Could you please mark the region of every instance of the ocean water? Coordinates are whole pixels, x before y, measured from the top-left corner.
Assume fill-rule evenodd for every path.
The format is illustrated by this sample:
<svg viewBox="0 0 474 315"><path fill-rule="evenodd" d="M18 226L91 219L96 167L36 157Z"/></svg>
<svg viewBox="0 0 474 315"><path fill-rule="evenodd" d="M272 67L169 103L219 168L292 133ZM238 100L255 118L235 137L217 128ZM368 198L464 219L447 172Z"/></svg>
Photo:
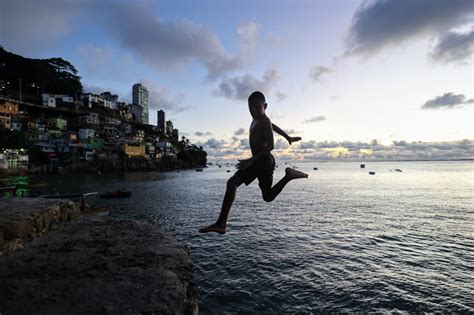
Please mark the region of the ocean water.
<svg viewBox="0 0 474 315"><path fill-rule="evenodd" d="M133 173L122 176L79 176L74 179L55 176L41 179L50 183L46 189L60 192L104 190L125 187L132 190L132 198L114 201L113 216L148 220L162 226L190 248L195 270L201 314L305 314L327 312L433 312L474 313L474 162L371 162L362 170L357 163L291 163L309 174L309 178L291 181L272 203L264 203L256 181L248 186L239 187L229 218L227 235L199 234L198 229L215 221L219 213L227 179L233 174L225 172L232 167L208 167L202 173L193 170L165 173ZM274 183L283 176L286 165L280 162L274 176ZM375 171L377 175L369 175L368 171ZM397 168L404 172L393 172Z"/></svg>

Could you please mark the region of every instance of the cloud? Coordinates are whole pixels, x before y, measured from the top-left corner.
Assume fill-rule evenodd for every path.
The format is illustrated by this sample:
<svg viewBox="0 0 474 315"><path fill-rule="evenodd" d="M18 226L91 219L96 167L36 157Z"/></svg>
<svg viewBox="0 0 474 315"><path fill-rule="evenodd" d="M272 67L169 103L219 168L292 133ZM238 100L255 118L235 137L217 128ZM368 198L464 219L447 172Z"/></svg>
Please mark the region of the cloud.
<svg viewBox="0 0 474 315"><path fill-rule="evenodd" d="M149 80L143 80L138 82L142 83L148 90L149 94L149 110L162 110L170 112L181 112L190 109L190 106L183 104L184 95L180 94L176 95L172 94L168 88L164 87L158 87L153 81Z"/></svg>
<svg viewBox="0 0 474 315"><path fill-rule="evenodd" d="M471 0L457 0L453 1L439 0L424 1L400 0L377 0L373 1L366 1L358 8L353 17L347 40L346 55L366 54L370 54L380 50L388 46L393 46L414 38L420 36L436 36L450 29L461 25L472 19L473 7Z"/></svg>
<svg viewBox="0 0 474 315"><path fill-rule="evenodd" d="M252 21L244 21L239 25L237 29L237 33L240 39L243 52L244 55L248 56L253 53L256 49L259 38L259 32L260 26L256 22Z"/></svg>
<svg viewBox="0 0 474 315"><path fill-rule="evenodd" d="M474 99L466 99L466 96L462 94L455 94L451 92L438 96L433 99L427 101L422 107L422 109L437 109L446 108L451 109L457 107L461 107L461 106L474 103Z"/></svg>
<svg viewBox="0 0 474 315"><path fill-rule="evenodd" d="M196 136L201 137L207 136L211 136L213 134L210 132L205 132L197 131L193 134Z"/></svg>
<svg viewBox="0 0 474 315"><path fill-rule="evenodd" d="M423 142L419 141L409 142L401 140L395 141L389 145L384 145L376 140L368 142L357 142L345 141L339 142L333 141L329 141L318 142L314 140L306 141L302 141L289 146L286 141L279 139L275 142L275 148L272 153L279 159L288 160L295 160L299 159L310 160L336 160L359 161L420 160L474 159L474 140L464 140L445 142ZM237 141L228 141L211 138L205 143L198 142L196 145L202 145L207 152L209 158L230 158L235 159L249 156L248 143L245 139L234 139Z"/></svg>
<svg viewBox="0 0 474 315"><path fill-rule="evenodd" d="M289 130L285 132L289 135L296 134L300 134L303 132L298 130L292 129Z"/></svg>
<svg viewBox="0 0 474 315"><path fill-rule="evenodd" d="M29 54L40 49L48 48L53 43L71 33L71 24L77 19L77 15L70 15L71 12L81 13L83 10L83 5L79 3L81 1L63 1L59 3L56 1L29 1L4 0L0 2L0 42L7 50L22 54Z"/></svg>
<svg viewBox="0 0 474 315"><path fill-rule="evenodd" d="M283 139L279 139L275 142L274 146L275 150L283 150L288 148L289 146L288 142L281 140Z"/></svg>
<svg viewBox="0 0 474 315"><path fill-rule="evenodd" d="M233 135L238 136L246 134L246 130L242 128L240 128L233 133L235 134Z"/></svg>
<svg viewBox="0 0 474 315"><path fill-rule="evenodd" d="M259 25L253 21L243 21L236 29L237 51L232 53L226 50L217 34L203 25L187 19L166 21L155 14L157 1L142 0L131 3L115 1L98 2L90 0L75 1L71 0L51 0L47 1L25 0L20 1L5 0L0 2L0 20L2 24L0 35L0 42L11 50L24 53L41 48L48 48L58 40L70 35L76 26L81 26L86 18L90 27L100 32L104 31L114 43L119 45L122 49L132 53L136 59L159 70L181 69L194 61L206 68L208 78L216 79L245 66L253 55L259 41Z"/></svg>
<svg viewBox="0 0 474 315"><path fill-rule="evenodd" d="M114 4L110 9L110 19L106 25L106 28L122 47L133 52L147 63L159 69L179 68L188 65L191 61L196 61L205 67L208 72L208 77L213 78L219 77L228 72L240 68L243 64L238 55L232 55L225 50L217 35L204 26L185 19L175 22L166 22L155 15L153 6L147 2L143 4Z"/></svg>
<svg viewBox="0 0 474 315"><path fill-rule="evenodd" d="M448 63L446 62L468 63L472 57L474 52L474 27L468 32L449 32L444 36L439 38L436 46L431 53L431 57L433 61Z"/></svg>
<svg viewBox="0 0 474 315"><path fill-rule="evenodd" d="M277 101L281 102L282 101L288 98L288 95L284 93L280 92L276 92L276 95Z"/></svg>
<svg viewBox="0 0 474 315"><path fill-rule="evenodd" d="M108 47L102 47L90 43L78 46L75 50L77 56L80 61L80 64L77 69L81 73L83 77L92 78L109 81L114 80L120 80L123 82L130 82L130 74L126 74L124 71L125 64L122 57L121 59L117 53L117 52Z"/></svg>
<svg viewBox="0 0 474 315"><path fill-rule="evenodd" d="M250 141L246 138L242 139L240 141L240 147L243 149L250 149L249 142Z"/></svg>
<svg viewBox="0 0 474 315"><path fill-rule="evenodd" d="M220 83L217 89L213 90L213 95L220 96L235 100L247 100L249 95L254 91L258 90L262 92L267 95L277 82L279 77L278 72L274 69L268 69L261 80L259 80L250 74L248 74L238 77L228 78L224 78Z"/></svg>
<svg viewBox="0 0 474 315"><path fill-rule="evenodd" d="M313 66L310 70L309 76L316 82L318 82L323 75L334 71L330 68L325 66Z"/></svg>
<svg viewBox="0 0 474 315"><path fill-rule="evenodd" d="M214 138L209 138L203 145L203 147L208 147L212 149L217 149L225 147L226 143L224 140L218 140Z"/></svg>
<svg viewBox="0 0 474 315"><path fill-rule="evenodd" d="M472 149L474 142L473 140L464 140L448 142L417 142L395 141L390 145L382 145L376 139L369 143L363 142L351 142L347 141L341 142L328 141L320 142L313 141L302 142L298 145L290 152L286 152L286 157L292 156L310 160L379 160L432 160L455 159L469 159L474 157L474 153Z"/></svg>
<svg viewBox="0 0 474 315"><path fill-rule="evenodd" d="M325 116L315 116L313 117L305 120L301 123L309 124L307 123L317 123L319 122L327 120Z"/></svg>

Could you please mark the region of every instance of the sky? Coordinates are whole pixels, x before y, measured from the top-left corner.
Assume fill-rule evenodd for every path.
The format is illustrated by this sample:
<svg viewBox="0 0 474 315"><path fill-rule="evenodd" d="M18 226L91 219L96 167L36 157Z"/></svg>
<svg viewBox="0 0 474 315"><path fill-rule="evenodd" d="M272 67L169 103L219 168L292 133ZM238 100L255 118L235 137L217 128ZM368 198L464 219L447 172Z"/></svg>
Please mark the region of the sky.
<svg viewBox="0 0 474 315"><path fill-rule="evenodd" d="M283 159L413 159L474 158L473 106L474 102L473 54L474 48L474 2L470 0L378 0L366 1L344 0L259 0L183 1L1 0L0 5L0 43L6 50L30 58L61 57L71 62L78 71L86 92L110 91L119 95L121 101L131 101L132 84L140 82L150 91L150 123L156 125L156 111L162 108L180 133L205 149L211 158L243 158L249 156L248 131L251 121L246 98L257 89L265 93L268 104L267 114L274 123L293 136L300 136L303 140L290 146L282 137L276 135L275 154Z"/></svg>

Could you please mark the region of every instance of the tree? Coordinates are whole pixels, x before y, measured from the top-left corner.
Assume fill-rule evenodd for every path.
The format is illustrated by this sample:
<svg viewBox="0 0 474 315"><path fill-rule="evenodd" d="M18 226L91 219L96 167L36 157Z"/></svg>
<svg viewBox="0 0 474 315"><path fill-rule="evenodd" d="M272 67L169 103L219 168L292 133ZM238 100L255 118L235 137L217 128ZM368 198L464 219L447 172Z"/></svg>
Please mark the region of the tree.
<svg viewBox="0 0 474 315"><path fill-rule="evenodd" d="M27 142L27 141L23 133L13 130L13 131L5 128L1 128L0 131L0 149L22 149L26 148Z"/></svg>

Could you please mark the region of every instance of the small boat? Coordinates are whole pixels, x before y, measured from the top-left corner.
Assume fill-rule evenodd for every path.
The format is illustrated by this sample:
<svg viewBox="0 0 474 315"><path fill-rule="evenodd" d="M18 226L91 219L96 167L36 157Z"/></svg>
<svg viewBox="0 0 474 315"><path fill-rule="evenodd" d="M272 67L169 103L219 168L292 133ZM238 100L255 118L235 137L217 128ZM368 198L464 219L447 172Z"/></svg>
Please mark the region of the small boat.
<svg viewBox="0 0 474 315"><path fill-rule="evenodd" d="M105 192L107 193L101 194L100 193L100 198L106 199L115 198L125 198L130 196L132 192L126 189L118 189L120 190L110 192L110 191Z"/></svg>
<svg viewBox="0 0 474 315"><path fill-rule="evenodd" d="M198 172L202 172L204 170L201 168L196 168L195 170Z"/></svg>
<svg viewBox="0 0 474 315"><path fill-rule="evenodd" d="M360 168L365 168L365 164L360 164Z"/></svg>
<svg viewBox="0 0 474 315"><path fill-rule="evenodd" d="M375 175L375 172L371 171L370 170L369 175Z"/></svg>
<svg viewBox="0 0 474 315"><path fill-rule="evenodd" d="M227 169L227 173L230 173L232 171L228 170Z"/></svg>
<svg viewBox="0 0 474 315"><path fill-rule="evenodd" d="M396 172L404 172L400 169L395 169Z"/></svg>
<svg viewBox="0 0 474 315"><path fill-rule="evenodd" d="M316 167L314 167L313 170L318 170L318 168Z"/></svg>

